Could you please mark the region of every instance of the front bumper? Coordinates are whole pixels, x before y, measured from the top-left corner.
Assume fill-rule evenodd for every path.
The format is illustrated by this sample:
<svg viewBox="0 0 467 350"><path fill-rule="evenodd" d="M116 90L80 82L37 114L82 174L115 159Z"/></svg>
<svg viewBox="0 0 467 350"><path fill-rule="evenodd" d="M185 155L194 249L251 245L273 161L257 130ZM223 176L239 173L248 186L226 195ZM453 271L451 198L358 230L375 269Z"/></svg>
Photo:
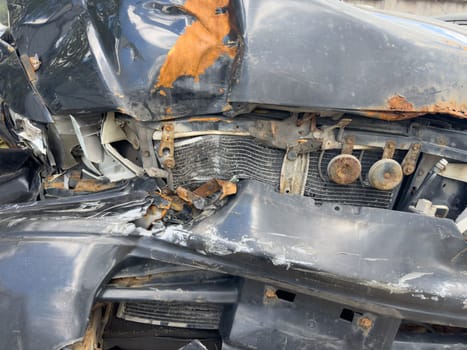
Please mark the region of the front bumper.
<svg viewBox="0 0 467 350"><path fill-rule="evenodd" d="M280 195L267 186L256 182L243 181L239 186L239 193L213 215L187 229L173 226L154 232L138 230L130 222L144 211L148 204L147 193L130 187L96 195L5 207L0 211L0 305L1 317L0 338L6 340L0 348L53 349L64 347L83 337L92 305L98 300L115 299L119 292L129 297L125 287L109 289L107 283L119 268L133 259L146 259L238 276L238 284L233 287L237 300L222 328L225 349L255 348L260 349L311 349L328 347L382 349L391 347L401 321L406 320L461 327L467 325L467 281L466 277L467 251L463 238L452 221L387 210L336 205L316 206L311 198ZM294 295L292 301L274 297L269 291L284 290ZM343 309L350 310L353 316L345 321L341 316Z"/></svg>

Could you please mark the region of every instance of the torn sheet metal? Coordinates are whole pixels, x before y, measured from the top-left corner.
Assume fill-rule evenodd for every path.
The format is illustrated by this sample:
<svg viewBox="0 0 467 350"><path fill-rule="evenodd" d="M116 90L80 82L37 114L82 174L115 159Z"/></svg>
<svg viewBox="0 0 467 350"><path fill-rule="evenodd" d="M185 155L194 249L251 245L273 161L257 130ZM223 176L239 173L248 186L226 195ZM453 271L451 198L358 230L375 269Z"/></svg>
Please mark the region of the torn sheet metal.
<svg viewBox="0 0 467 350"><path fill-rule="evenodd" d="M15 47L0 39L0 99L5 101L13 111L34 121L47 123L52 121L51 116L41 96L29 81L19 58Z"/></svg>

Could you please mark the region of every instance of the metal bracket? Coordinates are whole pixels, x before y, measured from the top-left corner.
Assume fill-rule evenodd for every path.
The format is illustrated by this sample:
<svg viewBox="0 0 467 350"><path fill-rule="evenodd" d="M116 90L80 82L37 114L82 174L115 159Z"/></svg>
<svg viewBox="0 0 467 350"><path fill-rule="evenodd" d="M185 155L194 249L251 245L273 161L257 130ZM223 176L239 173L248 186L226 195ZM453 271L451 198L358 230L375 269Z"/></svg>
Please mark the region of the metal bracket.
<svg viewBox="0 0 467 350"><path fill-rule="evenodd" d="M411 175L415 171L417 162L421 152L421 145L418 143L412 143L406 155L401 164L403 172L406 175Z"/></svg>
<svg viewBox="0 0 467 350"><path fill-rule="evenodd" d="M159 168L155 154L154 147L152 139L152 129L138 125L136 130L140 141L139 145L140 147L140 151L142 155L142 159L143 167L147 174L152 177L168 178L170 174L166 171Z"/></svg>
<svg viewBox="0 0 467 350"><path fill-rule="evenodd" d="M448 163L439 173L440 176L462 182L467 183L467 164L461 163Z"/></svg>
<svg viewBox="0 0 467 350"><path fill-rule="evenodd" d="M175 164L174 153L174 124L165 124L162 129L162 136L159 147L158 154L161 160L162 164L164 168L170 169L174 168Z"/></svg>
<svg viewBox="0 0 467 350"><path fill-rule="evenodd" d="M311 120L311 130L313 137L322 141L322 145L321 147L323 150L339 148L342 144L336 140L342 139L344 128L352 122L352 119L348 118L343 118L334 125L326 127L321 130L317 127L316 123L318 118L314 115ZM336 139L334 131L335 129L339 129L338 135Z"/></svg>
<svg viewBox="0 0 467 350"><path fill-rule="evenodd" d="M342 148L341 154L352 154L353 149L355 142L355 137L353 136L347 136L346 138L345 136L344 142Z"/></svg>
<svg viewBox="0 0 467 350"><path fill-rule="evenodd" d="M409 206L409 210L415 213L417 213L433 217L446 218L449 212L449 208L445 205L435 205L430 201L426 199L419 199L416 204L415 206Z"/></svg>
<svg viewBox="0 0 467 350"><path fill-rule="evenodd" d="M287 151L283 161L281 172L280 183L280 193L291 194L303 195L307 178L309 165L309 153L303 153L301 154L292 149L287 150Z"/></svg>
<svg viewBox="0 0 467 350"><path fill-rule="evenodd" d="M384 148L383 152L382 159L392 159L394 156L395 151L396 147L396 143L393 141L387 141Z"/></svg>
<svg viewBox="0 0 467 350"><path fill-rule="evenodd" d="M320 143L313 139L299 139L295 145L288 147L287 152L294 152L297 154L306 154L319 150L320 147Z"/></svg>

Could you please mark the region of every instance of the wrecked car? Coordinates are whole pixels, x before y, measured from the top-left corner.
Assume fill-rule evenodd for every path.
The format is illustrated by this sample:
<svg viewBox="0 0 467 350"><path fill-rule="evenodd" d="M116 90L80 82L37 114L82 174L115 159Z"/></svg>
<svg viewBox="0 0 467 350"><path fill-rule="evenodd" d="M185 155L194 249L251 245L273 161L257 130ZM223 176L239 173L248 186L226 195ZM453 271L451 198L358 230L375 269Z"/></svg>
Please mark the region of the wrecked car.
<svg viewBox="0 0 467 350"><path fill-rule="evenodd" d="M8 0L9 24L2 28L0 44L0 171L0 349L44 349L170 349L467 349L467 247L463 238L467 230L467 33L464 27L434 19L397 15L358 8L334 0L218 0L72 1Z"/></svg>

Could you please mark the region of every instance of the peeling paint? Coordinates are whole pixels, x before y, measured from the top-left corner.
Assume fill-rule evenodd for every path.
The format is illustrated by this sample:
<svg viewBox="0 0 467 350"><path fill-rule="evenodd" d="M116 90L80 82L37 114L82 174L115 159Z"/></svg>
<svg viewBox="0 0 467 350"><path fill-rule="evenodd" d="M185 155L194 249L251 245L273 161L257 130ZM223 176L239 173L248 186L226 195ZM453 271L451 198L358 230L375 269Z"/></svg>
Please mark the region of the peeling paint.
<svg viewBox="0 0 467 350"><path fill-rule="evenodd" d="M182 76L189 76L194 77L195 82L198 82L200 75L204 74L207 68L213 65L218 58L224 55L234 58L237 51L236 47L229 47L224 42L225 37L229 34L231 29L229 12L227 8L229 4L229 0L187 0L180 9L192 15L196 18L195 22L186 28L185 32L180 36L175 44L169 52L160 72L155 88L172 88L175 81ZM166 93L159 93L164 96Z"/></svg>

